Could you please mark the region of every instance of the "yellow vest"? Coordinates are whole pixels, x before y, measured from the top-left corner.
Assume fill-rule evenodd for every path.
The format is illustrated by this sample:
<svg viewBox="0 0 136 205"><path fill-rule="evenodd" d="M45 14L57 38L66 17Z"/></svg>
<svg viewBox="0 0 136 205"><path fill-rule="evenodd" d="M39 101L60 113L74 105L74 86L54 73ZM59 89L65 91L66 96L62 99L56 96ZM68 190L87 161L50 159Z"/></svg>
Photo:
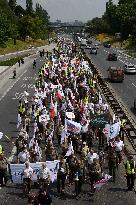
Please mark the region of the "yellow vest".
<svg viewBox="0 0 136 205"><path fill-rule="evenodd" d="M3 149L1 145L0 146L0 154L4 153L3 152Z"/></svg>
<svg viewBox="0 0 136 205"><path fill-rule="evenodd" d="M22 112L22 102L19 106L18 111L21 112Z"/></svg>
<svg viewBox="0 0 136 205"><path fill-rule="evenodd" d="M134 163L134 169L131 170L130 168L130 164L128 160L126 163L127 164L126 168L126 172L129 174L135 174L135 160Z"/></svg>

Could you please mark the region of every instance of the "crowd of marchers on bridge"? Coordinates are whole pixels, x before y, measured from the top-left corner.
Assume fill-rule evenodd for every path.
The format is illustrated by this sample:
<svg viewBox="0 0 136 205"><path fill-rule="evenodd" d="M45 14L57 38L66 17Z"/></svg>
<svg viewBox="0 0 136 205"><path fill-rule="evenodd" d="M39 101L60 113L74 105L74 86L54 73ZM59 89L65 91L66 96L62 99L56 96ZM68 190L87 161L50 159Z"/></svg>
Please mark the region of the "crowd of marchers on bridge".
<svg viewBox="0 0 136 205"><path fill-rule="evenodd" d="M24 91L24 97L22 101L19 101L18 110L18 123L17 128L21 130L19 135L15 143L17 149L16 154L16 159L12 168L16 165L24 167L21 176L23 191L28 197L28 204L53 204L50 194L50 188L53 182L56 186L58 195L55 197L63 197L66 193L67 187L75 187L74 192L75 198L79 201L82 193L84 183L88 180L88 184L91 192L95 194L95 189L99 188L108 181L111 183L116 183L116 173L122 163L122 159L124 148L124 135L125 121L117 116L111 116L108 109L108 104L103 100L102 95L99 91L98 87L97 76L91 69L88 63L78 47L71 39L63 37L58 38L57 46L52 53L47 53L44 64L38 71L38 76L35 85L34 93L31 100L27 90ZM1 188L5 187L9 179L9 174L13 183L18 174L13 175L9 164L4 154L4 147L0 144L0 182ZM135 162L130 155L125 163L124 172L126 175L128 190L133 190L134 186L134 180L136 171ZM105 161L108 161L109 173L104 168ZM33 193L33 188L39 189L39 195ZM35 174L34 166L40 166ZM7 170L7 163L9 166L9 173ZM36 175L36 181L34 181L34 175ZM50 166L54 167L52 170Z"/></svg>

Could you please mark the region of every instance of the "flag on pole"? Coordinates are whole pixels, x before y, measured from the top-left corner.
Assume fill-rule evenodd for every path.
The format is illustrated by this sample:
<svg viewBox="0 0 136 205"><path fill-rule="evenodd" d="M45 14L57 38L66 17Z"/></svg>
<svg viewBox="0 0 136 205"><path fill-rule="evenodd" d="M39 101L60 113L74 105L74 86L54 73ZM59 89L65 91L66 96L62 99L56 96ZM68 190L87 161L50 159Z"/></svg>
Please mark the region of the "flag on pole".
<svg viewBox="0 0 136 205"><path fill-rule="evenodd" d="M114 124L110 126L110 139L112 139L116 137L119 133L120 129L120 123L118 122L116 123L114 123Z"/></svg>
<svg viewBox="0 0 136 205"><path fill-rule="evenodd" d="M113 177L107 174L106 173L104 179L102 179L98 181L94 184L94 188L100 188L104 185L108 183L108 181Z"/></svg>
<svg viewBox="0 0 136 205"><path fill-rule="evenodd" d="M19 113L18 114L18 120L17 129L20 127L21 123L21 117Z"/></svg>
<svg viewBox="0 0 136 205"><path fill-rule="evenodd" d="M55 115L55 108L54 110L55 107L53 103L53 100L51 95L51 99L50 110L50 118L53 119L54 119Z"/></svg>
<svg viewBox="0 0 136 205"><path fill-rule="evenodd" d="M81 127L81 124L71 120L65 119L65 126L67 131L70 132L76 133L80 133L82 125Z"/></svg>
<svg viewBox="0 0 136 205"><path fill-rule="evenodd" d="M114 138L119 134L120 128L120 123L118 122L111 125L109 124L106 124L104 130L103 128L103 132L107 138L107 142L110 140L108 139L113 139Z"/></svg>
<svg viewBox="0 0 136 205"><path fill-rule="evenodd" d="M100 93L99 91L99 105L101 105L103 101L102 98L101 94Z"/></svg>

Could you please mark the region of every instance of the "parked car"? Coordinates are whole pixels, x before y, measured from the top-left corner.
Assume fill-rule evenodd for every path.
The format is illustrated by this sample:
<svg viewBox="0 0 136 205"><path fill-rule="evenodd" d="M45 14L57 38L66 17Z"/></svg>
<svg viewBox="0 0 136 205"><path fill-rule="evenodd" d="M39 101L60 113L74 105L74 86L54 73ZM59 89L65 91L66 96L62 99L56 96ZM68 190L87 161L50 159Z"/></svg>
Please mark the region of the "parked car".
<svg viewBox="0 0 136 205"><path fill-rule="evenodd" d="M97 48L95 47L94 47L90 49L90 54L95 54L96 56L97 52Z"/></svg>
<svg viewBox="0 0 136 205"><path fill-rule="evenodd" d="M108 80L112 82L123 82L124 78L124 70L122 68L118 67L109 67L108 72Z"/></svg>
<svg viewBox="0 0 136 205"><path fill-rule="evenodd" d="M109 53L107 59L107 60L112 61L117 61L117 55L114 53Z"/></svg>
<svg viewBox="0 0 136 205"><path fill-rule="evenodd" d="M124 67L124 71L125 73L134 74L136 73L136 66L132 64L125 64Z"/></svg>
<svg viewBox="0 0 136 205"><path fill-rule="evenodd" d="M111 47L111 44L108 42L104 42L103 45L104 47L109 48Z"/></svg>

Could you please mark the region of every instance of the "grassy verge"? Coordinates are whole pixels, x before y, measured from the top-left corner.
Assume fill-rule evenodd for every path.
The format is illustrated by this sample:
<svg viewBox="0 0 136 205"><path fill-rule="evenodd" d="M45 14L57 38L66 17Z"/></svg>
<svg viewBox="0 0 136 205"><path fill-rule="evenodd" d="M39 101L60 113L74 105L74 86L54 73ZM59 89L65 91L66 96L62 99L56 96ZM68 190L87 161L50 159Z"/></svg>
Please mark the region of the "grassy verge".
<svg viewBox="0 0 136 205"><path fill-rule="evenodd" d="M31 47L38 47L43 46L49 43L48 42L47 40L38 40L32 41L34 40L28 41L24 41L18 40L16 41L16 45L13 44L13 40L12 39L8 39L8 41L6 43L6 48L0 48L0 55L1 55L14 52L28 49Z"/></svg>
<svg viewBox="0 0 136 205"><path fill-rule="evenodd" d="M127 39L126 41L122 41L122 42L118 39L113 36L112 36L105 34L100 34L96 36L96 39L102 42L102 43L108 41L115 47L122 48L123 49L127 49L129 45Z"/></svg>
<svg viewBox="0 0 136 205"><path fill-rule="evenodd" d="M22 58L27 57L25 56L22 56L13 58L10 59L5 61L1 61L0 64L0 66L11 66L15 65L18 61L19 60Z"/></svg>

